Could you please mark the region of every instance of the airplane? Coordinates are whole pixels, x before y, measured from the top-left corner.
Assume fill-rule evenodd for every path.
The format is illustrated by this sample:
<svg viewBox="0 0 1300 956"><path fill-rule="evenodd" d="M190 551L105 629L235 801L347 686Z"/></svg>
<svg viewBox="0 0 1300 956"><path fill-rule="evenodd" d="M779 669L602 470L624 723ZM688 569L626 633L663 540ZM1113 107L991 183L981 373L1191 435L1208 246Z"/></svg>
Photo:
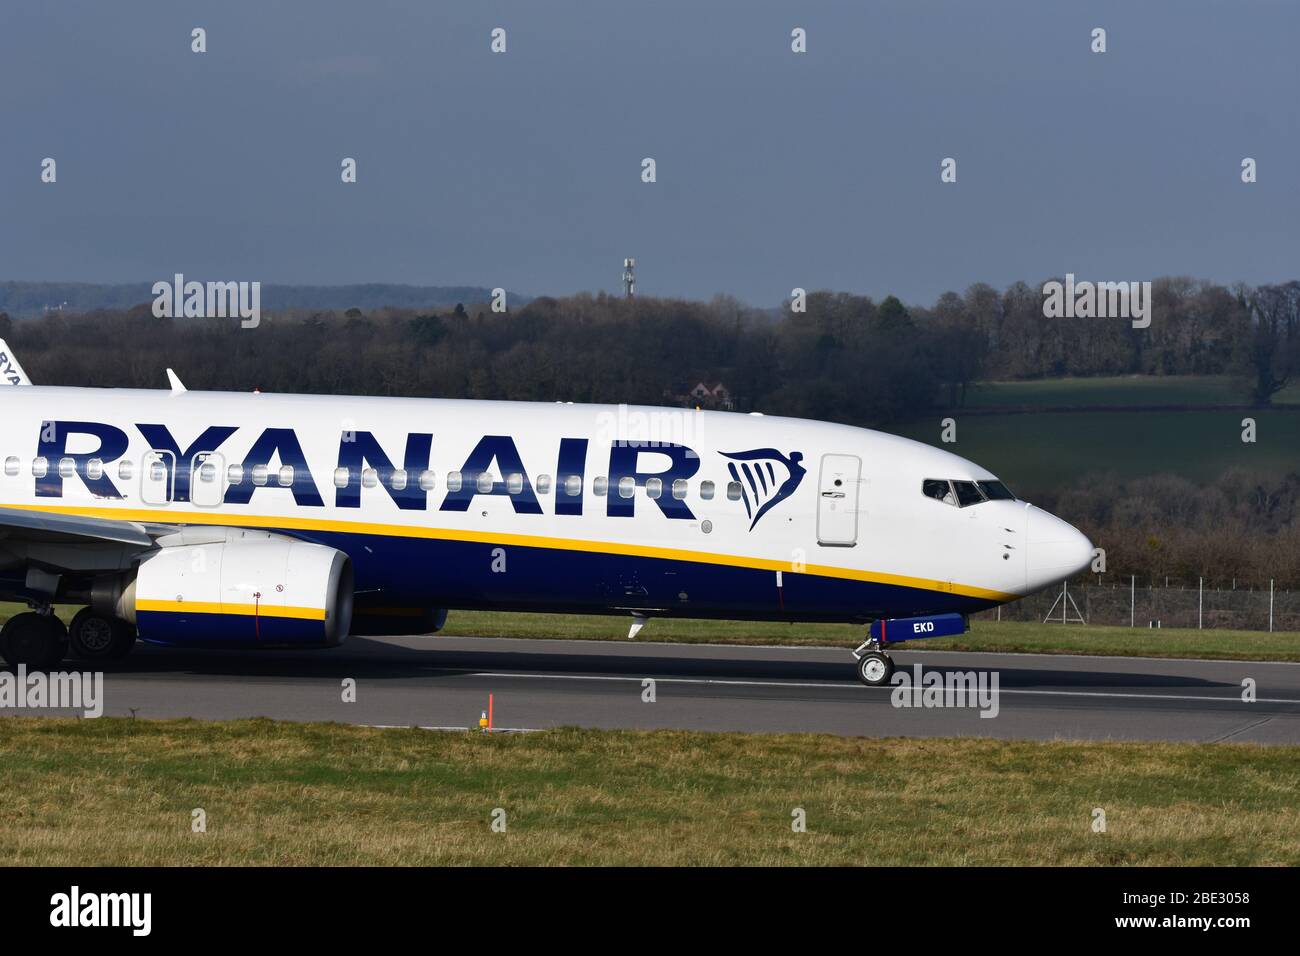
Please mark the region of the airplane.
<svg viewBox="0 0 1300 956"><path fill-rule="evenodd" d="M477 609L629 615L631 638L653 617L863 624L869 629L852 653L858 678L870 687L888 683L894 666L888 649L903 640L963 633L972 615L1077 575L1093 560L1093 544L1070 524L1016 497L992 472L947 451L879 431L809 420L684 408L188 391L171 368L168 391L35 386L4 342L0 344L0 599L29 605L0 631L0 652L11 665L53 670L69 655L91 663L121 659L140 641L173 647L328 648L353 635L436 634L450 610ZM82 606L68 628L51 612L56 603Z"/></svg>

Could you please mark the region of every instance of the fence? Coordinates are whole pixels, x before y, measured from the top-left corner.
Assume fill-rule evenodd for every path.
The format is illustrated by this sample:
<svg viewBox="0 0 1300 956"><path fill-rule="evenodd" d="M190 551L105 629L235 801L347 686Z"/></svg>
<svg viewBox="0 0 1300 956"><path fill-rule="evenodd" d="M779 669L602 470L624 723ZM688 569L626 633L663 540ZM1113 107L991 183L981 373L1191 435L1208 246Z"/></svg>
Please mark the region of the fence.
<svg viewBox="0 0 1300 956"><path fill-rule="evenodd" d="M1061 621L1063 604L1066 619L1076 621L1080 615L1086 623L1098 625L1148 627L1211 628L1270 631L1300 631L1300 591L1271 587L1267 582L1262 586L1213 587L1196 582L1189 585L1141 584L1131 579L1104 583L1069 584L1066 592L1073 603L1061 602L1062 590L1060 586L1030 596L1003 607L976 615L980 620L1041 621L1051 612L1053 620Z"/></svg>

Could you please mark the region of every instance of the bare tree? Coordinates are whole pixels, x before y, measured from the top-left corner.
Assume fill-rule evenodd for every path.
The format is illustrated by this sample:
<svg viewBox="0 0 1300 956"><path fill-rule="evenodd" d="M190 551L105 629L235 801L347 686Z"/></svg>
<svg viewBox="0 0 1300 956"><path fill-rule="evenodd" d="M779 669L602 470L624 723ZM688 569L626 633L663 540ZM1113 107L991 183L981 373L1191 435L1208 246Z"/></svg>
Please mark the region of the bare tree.
<svg viewBox="0 0 1300 956"><path fill-rule="evenodd" d="M1237 294L1250 319L1249 327L1238 343L1236 367L1239 374L1253 381L1252 396L1255 405L1264 406L1271 404L1273 396L1293 381L1300 372L1300 281L1293 281L1280 285L1265 285L1252 290L1238 285Z"/></svg>

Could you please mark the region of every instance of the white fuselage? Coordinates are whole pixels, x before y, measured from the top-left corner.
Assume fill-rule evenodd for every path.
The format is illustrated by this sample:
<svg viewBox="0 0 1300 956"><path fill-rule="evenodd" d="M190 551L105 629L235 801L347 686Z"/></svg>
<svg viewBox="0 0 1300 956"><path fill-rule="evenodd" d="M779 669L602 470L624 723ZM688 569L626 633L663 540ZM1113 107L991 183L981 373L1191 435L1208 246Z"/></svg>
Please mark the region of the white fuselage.
<svg viewBox="0 0 1300 956"><path fill-rule="evenodd" d="M265 529L331 545L355 562L357 600L380 606L479 607L797 620L850 620L975 610L1015 599L1079 572L1091 559L1092 545L1070 525L1020 500L978 500L962 507L923 492L923 482L995 483L990 472L949 452L876 431L812 421L696 410L538 403L25 387L0 389L0 507L165 524Z"/></svg>

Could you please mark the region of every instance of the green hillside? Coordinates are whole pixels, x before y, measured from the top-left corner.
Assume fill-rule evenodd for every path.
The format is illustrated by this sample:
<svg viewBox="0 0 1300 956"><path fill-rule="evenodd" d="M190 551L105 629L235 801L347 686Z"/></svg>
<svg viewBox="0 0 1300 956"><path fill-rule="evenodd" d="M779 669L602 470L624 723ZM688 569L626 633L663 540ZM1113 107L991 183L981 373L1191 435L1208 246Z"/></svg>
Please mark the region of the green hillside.
<svg viewBox="0 0 1300 956"><path fill-rule="evenodd" d="M1032 406L1044 408L1071 406L1247 405L1248 400L1240 389L1235 387L1230 376L1126 376L1087 378L1065 378L1022 381L977 383L968 390L965 407L972 410ZM1286 389L1275 397L1275 404L1300 404L1300 384Z"/></svg>
<svg viewBox="0 0 1300 956"><path fill-rule="evenodd" d="M1236 466L1266 473L1283 473L1300 469L1300 410L1287 406L1261 411L1229 410L1213 406L1241 402L1227 377L1193 377L1068 379L982 384L971 388L967 408L933 413L925 419L911 420L888 430L940 447L986 466L1021 494L1039 493L1072 484L1087 475L1115 475L1122 478L1171 472L1195 480L1209 480ZM951 417L957 421L957 443L941 442L941 419ZM1248 416L1257 421L1257 442L1242 443L1242 420ZM1097 411L1028 411L1026 407L1055 408L1064 406L1084 406ZM1180 411L1132 408L1140 406L1203 405ZM1279 398L1297 397L1294 387ZM1125 410L1106 411L1107 406L1129 407Z"/></svg>

